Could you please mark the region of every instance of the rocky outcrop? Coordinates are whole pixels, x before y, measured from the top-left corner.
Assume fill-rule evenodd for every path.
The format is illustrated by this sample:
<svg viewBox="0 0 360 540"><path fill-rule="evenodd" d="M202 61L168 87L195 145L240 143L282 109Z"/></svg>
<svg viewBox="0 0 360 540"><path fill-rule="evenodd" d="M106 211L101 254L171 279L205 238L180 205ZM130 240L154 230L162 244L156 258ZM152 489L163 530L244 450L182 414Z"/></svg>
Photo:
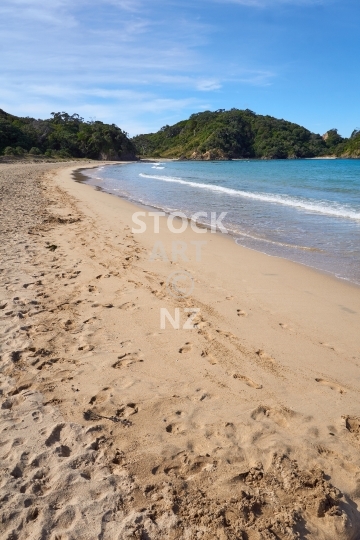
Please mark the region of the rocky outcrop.
<svg viewBox="0 0 360 540"><path fill-rule="evenodd" d="M194 151L189 158L189 159L193 160L206 161L225 160L229 160L229 158L224 152L219 149L213 149L203 153L196 151Z"/></svg>

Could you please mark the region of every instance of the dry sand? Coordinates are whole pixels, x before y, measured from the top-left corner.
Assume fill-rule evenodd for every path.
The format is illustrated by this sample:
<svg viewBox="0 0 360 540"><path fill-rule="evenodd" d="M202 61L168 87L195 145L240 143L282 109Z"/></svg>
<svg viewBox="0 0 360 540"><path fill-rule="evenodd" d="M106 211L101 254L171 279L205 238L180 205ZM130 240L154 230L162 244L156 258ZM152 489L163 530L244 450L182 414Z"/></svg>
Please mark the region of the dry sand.
<svg viewBox="0 0 360 540"><path fill-rule="evenodd" d="M168 231L165 218L160 219L160 234L153 234L151 217L145 234L132 234L132 213L140 209L123 200L74 181L70 173L78 164L0 165L1 215L0 314L1 327L0 536L5 539L104 539L229 539L233 540L360 539L360 409L360 288L296 264L239 247L226 235L187 231L176 235ZM173 240L187 242L189 261L148 260L155 242L161 240L170 259ZM187 272L196 278L191 296L176 299L166 283L173 272ZM161 307L174 316L178 307L182 327L176 331L167 320L165 330L160 327ZM199 309L192 329L183 329L191 308ZM196 261L194 241L203 241L201 261Z"/></svg>

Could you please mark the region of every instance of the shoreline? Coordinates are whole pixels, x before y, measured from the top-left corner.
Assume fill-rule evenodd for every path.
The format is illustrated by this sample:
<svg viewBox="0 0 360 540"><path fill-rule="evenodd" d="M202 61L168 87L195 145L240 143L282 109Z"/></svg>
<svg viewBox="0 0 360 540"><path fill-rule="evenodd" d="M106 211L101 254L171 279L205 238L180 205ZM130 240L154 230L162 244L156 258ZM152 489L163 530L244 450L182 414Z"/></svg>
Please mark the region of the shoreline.
<svg viewBox="0 0 360 540"><path fill-rule="evenodd" d="M217 162L220 161L272 161L291 161L314 160L356 160L360 158L356 156L333 156L321 156L309 158L308 157L302 158L288 157L290 158L260 158L250 157L246 158L210 159L209 160L203 159L180 158L152 157L139 157L140 162L157 162L186 161L212 162L213 161Z"/></svg>
<svg viewBox="0 0 360 540"><path fill-rule="evenodd" d="M229 237L233 239L235 244L239 247L257 252L269 257L273 257L288 261L319 273L350 284L360 289L360 283L349 278L338 275L333 271L322 269L308 263L294 260L287 256L278 254L268 253L258 248L244 245L237 242L237 240L241 240L244 235L239 232L235 232L229 229L230 231ZM164 212L167 215L171 214L167 209L160 206L153 205L142 203L130 197L123 196L108 191L95 183L96 179L86 175L88 168L84 167L73 174L75 180L95 188L95 189L117 197L141 209L155 210ZM295 249L310 251L313 249L297 245L288 245L284 247ZM253 240L274 243L268 240L254 237ZM208 228L210 227L207 223L195 222L204 227ZM129 164L137 162L121 162L109 165ZM327 158L303 158L306 159L329 159ZM76 177L78 173L80 177Z"/></svg>
<svg viewBox="0 0 360 540"><path fill-rule="evenodd" d="M1 491L10 494L4 503L3 531L24 540L63 535L72 538L142 538L181 540L201 536L205 540L245 537L258 540L276 535L294 540L306 534L309 540L356 540L360 526L359 396L360 392L360 299L359 288L301 265L239 246L235 252L221 234L196 233L189 227L180 234L169 231L167 217L160 218L156 234L152 216L143 216L147 232L134 234L132 216L140 207L72 179L78 164L63 166L8 166L4 194L7 198L3 232L0 314L3 326L1 434L4 444L0 449L5 471ZM192 276L194 288L187 296L174 296L172 273ZM173 257L174 241L186 243L187 260ZM167 259L150 260L156 242L161 242ZM194 241L205 241L198 258ZM171 317L161 321L161 311L165 309Z"/></svg>

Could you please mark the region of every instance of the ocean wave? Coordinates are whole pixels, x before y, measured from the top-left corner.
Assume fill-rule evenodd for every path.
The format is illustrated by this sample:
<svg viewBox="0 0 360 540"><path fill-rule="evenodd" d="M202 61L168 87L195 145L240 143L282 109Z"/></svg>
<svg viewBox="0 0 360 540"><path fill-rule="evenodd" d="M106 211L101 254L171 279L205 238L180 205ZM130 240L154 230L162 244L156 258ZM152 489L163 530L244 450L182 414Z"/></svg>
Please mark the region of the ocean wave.
<svg viewBox="0 0 360 540"><path fill-rule="evenodd" d="M139 176L166 182L176 183L206 190L249 199L278 204L290 207L294 207L300 210L308 211L330 216L342 218L346 218L360 221L360 212L353 209L326 201L313 202L305 199L267 193L255 192L247 192L210 184L206 184L195 182L189 182L180 178L145 174L140 172Z"/></svg>
<svg viewBox="0 0 360 540"><path fill-rule="evenodd" d="M271 240L269 239L256 236L246 233L240 231L235 229L229 229L234 235L244 237L259 242L263 242L267 244L277 245L275 246L283 247L300 250L312 252L322 253L325 251L321 249L313 247L303 246L304 245L291 244L283 242ZM235 243L239 244L241 242L241 238L235 238Z"/></svg>

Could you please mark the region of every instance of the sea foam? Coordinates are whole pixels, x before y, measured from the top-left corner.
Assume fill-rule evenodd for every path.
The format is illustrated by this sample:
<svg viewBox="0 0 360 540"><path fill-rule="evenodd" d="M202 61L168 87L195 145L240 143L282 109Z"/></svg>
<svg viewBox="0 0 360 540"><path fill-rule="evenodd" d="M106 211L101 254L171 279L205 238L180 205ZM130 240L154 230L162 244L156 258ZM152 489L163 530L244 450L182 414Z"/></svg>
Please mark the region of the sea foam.
<svg viewBox="0 0 360 540"><path fill-rule="evenodd" d="M277 204L296 208L305 211L318 213L335 217L344 218L360 221L360 212L353 209L330 201L314 202L313 201L299 198L260 192L248 192L205 183L191 182L181 179L183 178L155 175L151 175L144 173L140 173L139 176L162 181L176 183L206 190L218 193L224 193L228 195Z"/></svg>

